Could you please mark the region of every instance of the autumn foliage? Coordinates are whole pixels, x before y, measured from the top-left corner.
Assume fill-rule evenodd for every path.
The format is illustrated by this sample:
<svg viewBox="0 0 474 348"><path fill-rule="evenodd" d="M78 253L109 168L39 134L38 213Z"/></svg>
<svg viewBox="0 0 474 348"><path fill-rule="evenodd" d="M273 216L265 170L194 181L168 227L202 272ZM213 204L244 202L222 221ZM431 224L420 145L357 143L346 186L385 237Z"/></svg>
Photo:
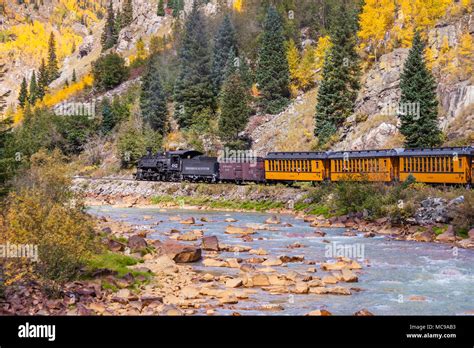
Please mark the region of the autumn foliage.
<svg viewBox="0 0 474 348"><path fill-rule="evenodd" d="M459 1L447 0L365 0L359 19L359 24L360 28L358 35L361 41L359 47L362 53L367 54L369 59L377 59L382 54L390 51L394 48L401 47L410 47L413 37L414 30L418 30L424 36L427 30L433 27L438 21L446 16L458 16L472 11L472 0L463 0Z"/></svg>
<svg viewBox="0 0 474 348"><path fill-rule="evenodd" d="M32 279L54 284L69 280L77 275L83 262L95 248L92 222L88 215L84 213L84 207L69 188L70 182L67 167L63 161L60 151L56 150L51 154L42 150L31 157L31 167L20 178L15 184L15 188L8 196L5 210L3 215L6 240L11 244L25 244L38 246L39 261L9 259L6 267L6 276L7 284L23 279Z"/></svg>

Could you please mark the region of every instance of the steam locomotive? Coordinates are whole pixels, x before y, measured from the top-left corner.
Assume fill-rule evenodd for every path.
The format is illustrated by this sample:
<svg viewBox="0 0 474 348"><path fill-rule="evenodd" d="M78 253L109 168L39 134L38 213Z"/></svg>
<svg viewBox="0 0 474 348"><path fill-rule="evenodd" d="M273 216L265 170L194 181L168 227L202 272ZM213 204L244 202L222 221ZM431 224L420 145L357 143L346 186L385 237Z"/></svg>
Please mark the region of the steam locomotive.
<svg viewBox="0 0 474 348"><path fill-rule="evenodd" d="M226 158L208 157L199 151L189 150L161 152L153 155L150 150L139 162L137 167L136 180L181 182L181 181L214 183L219 182L227 182L239 184L249 182L272 184L277 183L291 184L297 182L348 181L352 180L359 181L388 182L405 181L411 176L418 182L437 184L458 184L471 186L474 182L474 146L419 149L399 149L381 150L310 152L271 152L264 158L251 156L232 161Z"/></svg>

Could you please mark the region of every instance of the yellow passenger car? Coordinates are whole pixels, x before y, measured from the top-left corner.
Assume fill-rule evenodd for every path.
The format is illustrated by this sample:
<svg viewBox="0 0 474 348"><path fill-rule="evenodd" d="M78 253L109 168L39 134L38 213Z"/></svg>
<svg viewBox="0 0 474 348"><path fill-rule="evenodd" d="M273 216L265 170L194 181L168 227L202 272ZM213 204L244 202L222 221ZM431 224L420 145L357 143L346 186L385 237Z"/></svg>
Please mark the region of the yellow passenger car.
<svg viewBox="0 0 474 348"><path fill-rule="evenodd" d="M398 173L398 168L397 151L393 150L375 150L371 151L360 151L332 152L328 154L330 166L330 181L362 181L389 182L397 179Z"/></svg>
<svg viewBox="0 0 474 348"><path fill-rule="evenodd" d="M265 175L267 182L278 181L288 182L303 181L323 181L327 176L327 170L326 161L327 155L323 152L276 152L272 153L269 153L265 159Z"/></svg>
<svg viewBox="0 0 474 348"><path fill-rule="evenodd" d="M415 178L417 182L430 183L461 184L468 184L472 182L473 169L472 164L472 148L449 147L449 148L417 149L405 149L400 154L400 180L405 181L411 175Z"/></svg>

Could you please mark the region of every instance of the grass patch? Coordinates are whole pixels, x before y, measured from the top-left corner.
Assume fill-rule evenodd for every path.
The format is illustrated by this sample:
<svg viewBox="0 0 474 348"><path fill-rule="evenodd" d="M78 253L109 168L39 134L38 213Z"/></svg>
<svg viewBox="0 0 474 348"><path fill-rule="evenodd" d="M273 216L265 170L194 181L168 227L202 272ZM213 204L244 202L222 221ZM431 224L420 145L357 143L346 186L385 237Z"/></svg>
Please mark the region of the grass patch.
<svg viewBox="0 0 474 348"><path fill-rule="evenodd" d="M86 269L86 274L90 275L95 271L101 269L106 269L117 272L117 277L123 277L129 273L135 277L142 275L148 278L150 274L145 272L141 272L127 268L131 266L138 264L142 261L130 256L110 252L106 252L106 253L95 255L90 258L87 262Z"/></svg>
<svg viewBox="0 0 474 348"><path fill-rule="evenodd" d="M467 229L463 228L456 230L458 236L459 236L464 239L468 238L469 237L468 233L469 231Z"/></svg>
<svg viewBox="0 0 474 348"><path fill-rule="evenodd" d="M441 227L437 226L434 226L433 229L432 229L435 234L435 235L439 235L443 233L447 230L447 227L445 226Z"/></svg>
<svg viewBox="0 0 474 348"><path fill-rule="evenodd" d="M305 203L301 201L296 203L295 204L294 209L297 211L303 211L308 214L313 215L321 215L325 217L326 218L328 218L334 215L330 210L331 209L327 206L322 204L314 203Z"/></svg>
<svg viewBox="0 0 474 348"><path fill-rule="evenodd" d="M102 284L102 288L105 290L109 290L113 292L117 292L119 289L118 287L113 284L112 284L107 281L103 281Z"/></svg>

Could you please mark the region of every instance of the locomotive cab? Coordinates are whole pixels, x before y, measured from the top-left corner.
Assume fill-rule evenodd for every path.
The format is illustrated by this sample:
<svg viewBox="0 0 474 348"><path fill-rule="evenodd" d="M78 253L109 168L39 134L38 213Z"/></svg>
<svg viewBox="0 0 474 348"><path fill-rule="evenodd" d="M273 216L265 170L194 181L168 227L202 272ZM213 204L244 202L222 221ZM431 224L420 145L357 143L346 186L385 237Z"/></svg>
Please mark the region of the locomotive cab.
<svg viewBox="0 0 474 348"><path fill-rule="evenodd" d="M151 152L151 148L148 148L145 156L140 159L137 166L137 172L134 177L138 180L167 181L177 181L181 180L182 162L186 159L191 159L202 155L201 152L193 150L183 150L177 151L159 152L154 155Z"/></svg>

